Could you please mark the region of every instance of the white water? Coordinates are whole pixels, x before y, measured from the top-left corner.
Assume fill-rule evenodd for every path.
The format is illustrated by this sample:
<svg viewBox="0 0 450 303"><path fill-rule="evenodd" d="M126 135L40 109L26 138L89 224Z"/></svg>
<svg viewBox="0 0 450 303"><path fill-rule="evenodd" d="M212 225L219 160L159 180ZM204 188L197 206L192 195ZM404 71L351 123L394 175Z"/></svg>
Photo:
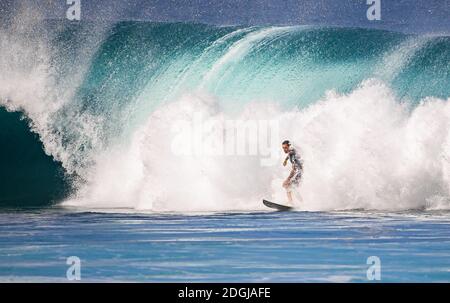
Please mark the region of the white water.
<svg viewBox="0 0 450 303"><path fill-rule="evenodd" d="M67 125L63 127L55 121L55 117L71 98L83 77L83 69L73 77L71 85L63 90L57 89L50 66L52 53L41 34L33 35L19 34L31 32L39 19L28 10L25 17L15 19L28 21L0 30L1 46L0 67L4 72L0 73L0 103L11 110L21 110L32 120L32 130L39 134L47 153L62 162L67 172L77 172L84 181L78 185L76 193L62 204L84 207L118 208L123 207L141 210L192 211L261 210L261 198L267 198L282 202L285 198L281 183L290 170L281 166L283 155L280 150L279 159L274 166L262 166L259 156L177 156L172 149L174 140L173 126L180 120L191 119L200 112L206 119L225 120L277 120L280 126L279 141L289 139L298 145L305 163L304 179L299 190L302 201L297 201L298 208L304 210L369 209L392 210L425 208L430 209L447 209L450 205L450 100L426 99L419 106L411 108L397 100L388 84L370 79L349 95L341 95L331 92L323 99L304 109L281 109L276 102L254 102L247 104L241 112L232 114L224 111L216 98L201 91L188 92L179 99L167 102L149 116L146 123L135 132L130 140L119 145L103 146L99 127L107 117L91 116L87 112L80 113L75 106L66 119ZM232 45L227 54L220 58L204 78L205 83L216 79L227 66L246 54L251 47L278 31L271 29L248 34L241 40ZM417 44L408 42L400 59L409 58L423 42ZM387 62L401 62L390 66L388 74L393 76L405 62L387 55ZM86 142L95 147L87 154L79 154ZM210 130L210 136L218 137L217 130ZM95 51L96 45L87 48L91 54ZM81 66L88 67L89 55ZM64 136L72 139L69 143L63 142ZM70 131L72 136L66 136L63 131ZM176 149L183 150L187 147L181 145Z"/></svg>
<svg viewBox="0 0 450 303"><path fill-rule="evenodd" d="M76 105L70 103L87 72L92 58L104 39L105 34L112 25L106 23L96 27L95 30L85 29L80 32L78 38L78 46L82 51L75 56L62 59L76 62L75 67L62 77L58 76L54 60L57 59L57 50L53 48L51 38L43 26L43 15L34 3L20 3L12 23L0 29L0 105L11 111L18 111L23 112L30 122L30 127L33 132L37 133L44 144L45 152L61 163L68 173L73 173L80 170L79 158L86 158L90 155L78 155L79 152L87 142L93 145L100 145L101 134L98 128L103 118L79 111ZM62 118L66 124L61 124L58 115L63 111L65 106L69 106L68 116ZM55 32L64 31L64 28L55 28ZM67 141L68 136L71 140Z"/></svg>
<svg viewBox="0 0 450 303"><path fill-rule="evenodd" d="M213 98L191 94L161 107L150 116L146 125L135 133L130 146L116 147L99 155L89 175L87 184L70 200L64 203L68 205L111 208L122 207L160 211L195 211L244 210L261 209L261 198L268 198L284 202L284 193L280 184L290 170L281 166L283 154L274 166L261 166L260 158L253 156L183 156L174 154L172 144L176 134L171 131L175 122L199 113L211 119L237 119L241 120L276 119L280 122L280 138L293 140L299 147L305 162L304 179L299 191L303 201L296 206L303 210L368 209L395 210L424 208L429 209L441 209L450 207L450 105L448 101L429 98L411 110L405 105L398 102L392 92L384 83L370 79L349 95L340 95L330 92L327 97L304 110L282 111L274 104L260 103L249 104L241 113L233 117L227 116ZM178 146L182 150L187 146Z"/></svg>

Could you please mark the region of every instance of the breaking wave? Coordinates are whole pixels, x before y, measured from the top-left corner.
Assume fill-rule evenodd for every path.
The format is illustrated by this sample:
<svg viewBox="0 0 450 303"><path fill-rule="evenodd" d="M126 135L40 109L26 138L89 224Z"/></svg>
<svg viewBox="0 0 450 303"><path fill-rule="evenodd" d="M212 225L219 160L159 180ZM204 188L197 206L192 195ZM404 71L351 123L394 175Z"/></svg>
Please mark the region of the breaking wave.
<svg viewBox="0 0 450 303"><path fill-rule="evenodd" d="M298 208L306 210L371 209L445 209L450 207L450 38L443 36L418 36L375 30L300 26L296 27L217 27L198 24L131 22L108 24L71 23L63 21L45 21L28 10L0 29L0 103L3 128L10 130L1 134L2 146L18 146L35 152L21 161L9 161L18 151L4 150L1 155L3 175L1 203L20 205L45 200L78 207L99 208L128 208L153 211L259 210L261 198L284 199L281 183L288 172L281 164L283 155L276 149L274 165L261 165L261 155L174 155L174 149L182 152L188 149L182 142L174 145L174 124L182 120L191 121L200 113L204 119L244 121L267 120L278 122L278 140L289 138L299 147L305 162L305 173L299 192ZM212 138L220 136L221 129L211 129L204 134ZM6 193L12 181L15 189ZM20 123L26 123L29 129L21 128Z"/></svg>

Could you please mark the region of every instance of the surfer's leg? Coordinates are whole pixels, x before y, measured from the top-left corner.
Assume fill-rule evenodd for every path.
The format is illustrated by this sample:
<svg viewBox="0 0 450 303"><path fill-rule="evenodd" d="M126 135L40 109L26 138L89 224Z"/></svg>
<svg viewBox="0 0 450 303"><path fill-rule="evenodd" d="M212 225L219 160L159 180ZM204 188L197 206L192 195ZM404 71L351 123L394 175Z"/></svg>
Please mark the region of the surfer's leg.
<svg viewBox="0 0 450 303"><path fill-rule="evenodd" d="M291 180L287 186L286 187L288 202L288 204L292 205L293 203L293 196L292 191L299 186L299 185L301 178L302 173L300 170Z"/></svg>
<svg viewBox="0 0 450 303"><path fill-rule="evenodd" d="M288 185L287 183L285 187L287 195L287 201L288 199L287 203L289 204L292 204L293 199L292 196L292 186L293 186L292 182L288 182L290 183Z"/></svg>
<svg viewBox="0 0 450 303"><path fill-rule="evenodd" d="M292 196L292 191L288 190L290 191L287 191L288 204L292 204L293 199Z"/></svg>

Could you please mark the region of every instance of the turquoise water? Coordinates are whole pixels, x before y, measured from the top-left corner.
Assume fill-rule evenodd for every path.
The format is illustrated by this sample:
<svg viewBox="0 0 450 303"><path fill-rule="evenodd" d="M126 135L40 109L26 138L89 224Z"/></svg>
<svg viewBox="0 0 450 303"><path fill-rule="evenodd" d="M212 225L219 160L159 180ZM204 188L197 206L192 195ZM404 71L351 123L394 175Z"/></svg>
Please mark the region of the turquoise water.
<svg viewBox="0 0 450 303"><path fill-rule="evenodd" d="M47 205L58 201L73 190L73 180L86 181L90 166L95 165L97 155L128 146L139 129L147 123L154 111L169 103L175 102L187 94L197 94L215 102L221 113L239 112L243 107L254 102L276 104L288 113L303 110L323 100L328 91L344 94L351 93L368 79L381 80L396 98L396 102L407 104L413 108L426 98L439 98L445 100L450 96L450 41L448 36L424 36L370 29L321 27L317 26L263 27L216 26L184 23L120 22L110 24L82 22L20 20L23 28L14 27L9 23L3 24L1 35L6 46L1 53L4 68L0 88L0 122L3 130L0 134L0 143L12 146L0 150L0 161L3 177L11 182L0 182L1 192L7 193L0 197L1 204L10 206ZM43 184L40 189L36 189L34 176L37 171L46 171L40 177ZM29 156L18 157L24 148L30 150ZM32 194L30 198L23 196L23 189Z"/></svg>
<svg viewBox="0 0 450 303"><path fill-rule="evenodd" d="M1 211L0 219L0 281L66 281L66 260L70 255L81 258L81 281L228 282L373 282L367 280L367 257L378 256L381 263L381 282L450 282L450 215L446 212L410 212L396 213L364 212L283 212L225 213L185 215L177 214L150 214L81 212L57 208L23 211Z"/></svg>
<svg viewBox="0 0 450 303"><path fill-rule="evenodd" d="M46 21L18 17L0 27L0 158L0 281L66 281L67 257L79 256L83 281L151 281L296 282L337 281L366 282L367 257L381 258L381 282L450 282L450 187L450 126L450 89L450 40L448 36L414 35L378 30L308 26L223 26L183 23L126 22L105 23ZM301 145L305 163L300 209L311 211L282 213L266 212L258 201L274 197L287 173L280 170L281 161L272 167L261 167L257 157L199 157L179 160L173 156L169 131L175 120L190 119L198 111L213 119L272 119L280 122L280 135Z"/></svg>

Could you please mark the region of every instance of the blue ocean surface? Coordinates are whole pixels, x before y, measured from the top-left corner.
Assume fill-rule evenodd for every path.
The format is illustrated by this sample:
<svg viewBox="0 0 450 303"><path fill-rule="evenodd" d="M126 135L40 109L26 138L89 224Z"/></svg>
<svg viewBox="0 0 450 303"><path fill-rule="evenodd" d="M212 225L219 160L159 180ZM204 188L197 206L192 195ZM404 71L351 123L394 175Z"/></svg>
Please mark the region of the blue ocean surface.
<svg viewBox="0 0 450 303"><path fill-rule="evenodd" d="M380 264L381 282L450 282L450 212L404 212L396 213L357 211L335 212L292 212L210 213L186 215L174 213L146 214L127 213L122 210L114 212L79 212L74 209L55 208L19 211L1 211L0 216L0 280L4 282L68 282L66 275L70 265L65 264L68 257L75 256L81 259L81 282L95 281L108 282L114 281L153 282L379 282L367 279L372 263L367 264L368 257L374 256L379 258Z"/></svg>

